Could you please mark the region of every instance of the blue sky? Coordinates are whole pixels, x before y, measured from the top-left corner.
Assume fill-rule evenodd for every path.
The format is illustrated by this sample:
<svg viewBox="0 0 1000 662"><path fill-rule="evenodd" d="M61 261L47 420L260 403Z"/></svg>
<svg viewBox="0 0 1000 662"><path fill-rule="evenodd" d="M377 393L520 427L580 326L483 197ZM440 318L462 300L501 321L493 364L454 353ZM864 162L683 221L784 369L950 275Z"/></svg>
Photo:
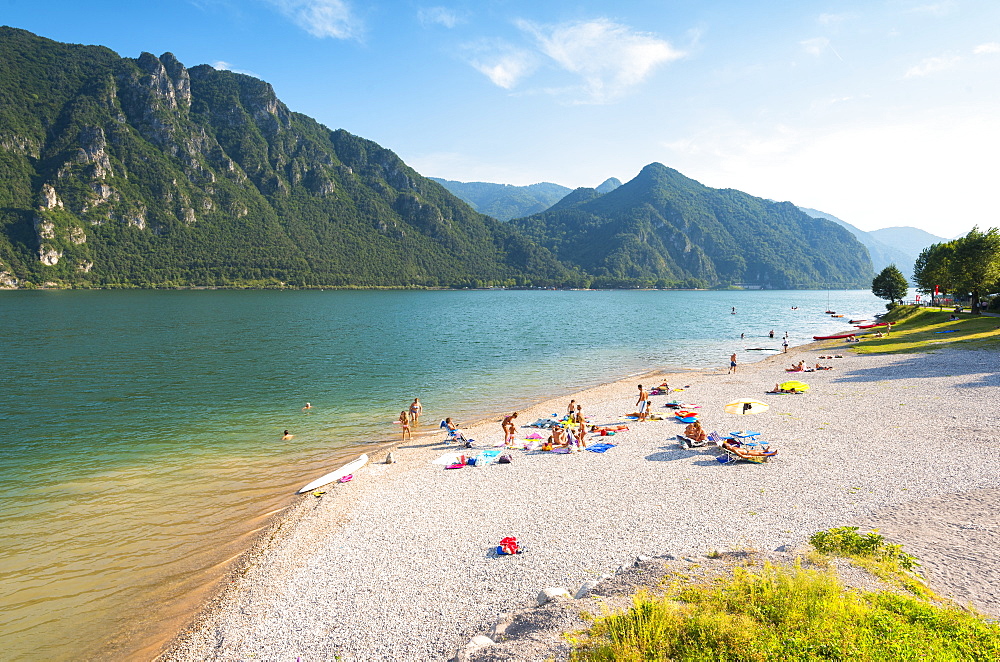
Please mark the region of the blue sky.
<svg viewBox="0 0 1000 662"><path fill-rule="evenodd" d="M391 148L422 174L459 180L528 184L547 180L570 187L595 186L611 175L625 181L656 160L704 183L820 209L866 230L908 224L948 238L1000 223L994 198L1000 173L1000 5L997 0L809 0L483 1L477 2L318 0L156 0L147 2L0 0L0 22L60 41L106 45L125 57L172 51L187 67L205 63L254 75L271 83L283 102L333 128L342 128Z"/></svg>

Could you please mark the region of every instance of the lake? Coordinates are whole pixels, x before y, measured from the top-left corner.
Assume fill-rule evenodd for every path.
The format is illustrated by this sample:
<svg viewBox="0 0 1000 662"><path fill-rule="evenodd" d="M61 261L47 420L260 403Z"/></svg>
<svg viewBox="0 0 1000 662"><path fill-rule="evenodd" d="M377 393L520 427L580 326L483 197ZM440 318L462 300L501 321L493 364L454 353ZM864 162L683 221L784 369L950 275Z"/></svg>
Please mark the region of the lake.
<svg viewBox="0 0 1000 662"><path fill-rule="evenodd" d="M295 490L349 456L398 434L391 421L417 396L423 404L425 432L447 415L465 423L597 384L653 370L725 367L735 350L743 363L761 359L770 353L743 351L748 347L778 348L786 330L792 345L810 342L812 335L848 329L845 319L883 312L885 303L865 291L44 291L0 292L3 448L0 467L0 645L5 659L148 658L186 619L270 515L291 504ZM847 314L843 321L822 314L827 308ZM281 441L285 428L295 437Z"/></svg>

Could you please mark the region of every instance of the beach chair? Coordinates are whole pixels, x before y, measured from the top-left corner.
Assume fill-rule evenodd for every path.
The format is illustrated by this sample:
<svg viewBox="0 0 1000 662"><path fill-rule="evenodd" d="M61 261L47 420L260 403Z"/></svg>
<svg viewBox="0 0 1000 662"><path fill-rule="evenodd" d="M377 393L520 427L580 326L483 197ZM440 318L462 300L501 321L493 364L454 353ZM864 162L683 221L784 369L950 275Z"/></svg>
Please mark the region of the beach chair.
<svg viewBox="0 0 1000 662"><path fill-rule="evenodd" d="M685 435L679 434L676 437L682 447L687 449L691 449L708 445L714 442L710 438L702 441L697 441Z"/></svg>
<svg viewBox="0 0 1000 662"><path fill-rule="evenodd" d="M753 463L766 463L776 456L778 451L767 446L753 447L749 447L736 440L731 439L723 442L720 447L724 452L726 459L724 462L721 458L719 461L724 464L741 460Z"/></svg>

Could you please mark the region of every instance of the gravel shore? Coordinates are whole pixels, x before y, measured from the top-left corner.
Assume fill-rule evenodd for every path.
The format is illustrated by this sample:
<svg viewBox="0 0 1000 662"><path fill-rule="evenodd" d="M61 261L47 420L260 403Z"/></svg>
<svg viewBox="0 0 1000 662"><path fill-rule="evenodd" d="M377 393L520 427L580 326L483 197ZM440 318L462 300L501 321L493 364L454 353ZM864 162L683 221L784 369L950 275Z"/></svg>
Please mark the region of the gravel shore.
<svg viewBox="0 0 1000 662"><path fill-rule="evenodd" d="M928 354L858 356L842 345L817 343L737 369L643 377L647 388L666 380L682 392L652 398L652 412L668 417L662 403L675 397L698 405L705 429L726 432L749 426L780 451L770 463L719 465L712 450L683 450L673 437L684 428L672 419L634 423L622 417L635 409L637 379L608 384L573 395L594 423L628 423L630 431L591 440L618 444L607 453L558 454L516 451L511 464L448 470L430 461L457 447L443 443L444 433L394 448L395 464L378 464L379 454L348 483L328 486L323 497L306 495L238 565L226 587L172 643L162 660L252 659L446 660L473 635L487 633L504 613L530 606L542 588L561 586L574 593L581 584L633 564L638 556L703 556L711 550L768 550L800 546L815 530L844 525L874 526L923 560L931 588L1000 617L1000 589L988 579L1000 575L1000 553L997 549L1000 454L993 448L1000 395L1000 357L994 352L944 349ZM747 396L772 405L768 413L740 418L723 413L723 404ZM520 425L566 409L569 396L519 412ZM466 430L482 448L504 439L498 421ZM513 535L527 546L525 554L497 558L490 553L501 538ZM797 378L813 386L807 394L766 395L776 382ZM798 359L836 366L833 370L788 374L783 369ZM421 427L435 426L447 412L431 412ZM817 359L838 352L843 358Z"/></svg>

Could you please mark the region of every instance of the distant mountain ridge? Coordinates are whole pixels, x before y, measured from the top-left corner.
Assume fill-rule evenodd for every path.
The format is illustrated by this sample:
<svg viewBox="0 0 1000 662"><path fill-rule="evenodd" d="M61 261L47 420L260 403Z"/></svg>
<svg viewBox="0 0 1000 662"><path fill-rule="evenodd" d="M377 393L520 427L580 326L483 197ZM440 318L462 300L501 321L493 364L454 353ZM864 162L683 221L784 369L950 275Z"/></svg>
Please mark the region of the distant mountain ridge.
<svg viewBox="0 0 1000 662"><path fill-rule="evenodd" d="M573 190L557 184L545 182L522 186L481 182L463 182L430 177L478 211L502 221L507 221L545 211L569 194ZM610 177L595 189L602 193L609 192L622 185L618 178Z"/></svg>
<svg viewBox="0 0 1000 662"><path fill-rule="evenodd" d="M912 277L914 264L921 251L928 246L947 240L914 227L892 227L866 232L830 214L814 209L798 207L804 212L815 218L823 218L834 222L849 230L868 249L875 271L879 272L890 264L895 264L909 281Z"/></svg>
<svg viewBox="0 0 1000 662"><path fill-rule="evenodd" d="M545 212L511 222L539 244L551 250L561 260L608 283L626 283L638 280L699 286L742 285L769 288L869 286L874 271L866 249L847 230L830 221L813 218L790 203L769 201L730 189L711 189L657 162L646 166L634 179L604 195L593 189L577 189Z"/></svg>

